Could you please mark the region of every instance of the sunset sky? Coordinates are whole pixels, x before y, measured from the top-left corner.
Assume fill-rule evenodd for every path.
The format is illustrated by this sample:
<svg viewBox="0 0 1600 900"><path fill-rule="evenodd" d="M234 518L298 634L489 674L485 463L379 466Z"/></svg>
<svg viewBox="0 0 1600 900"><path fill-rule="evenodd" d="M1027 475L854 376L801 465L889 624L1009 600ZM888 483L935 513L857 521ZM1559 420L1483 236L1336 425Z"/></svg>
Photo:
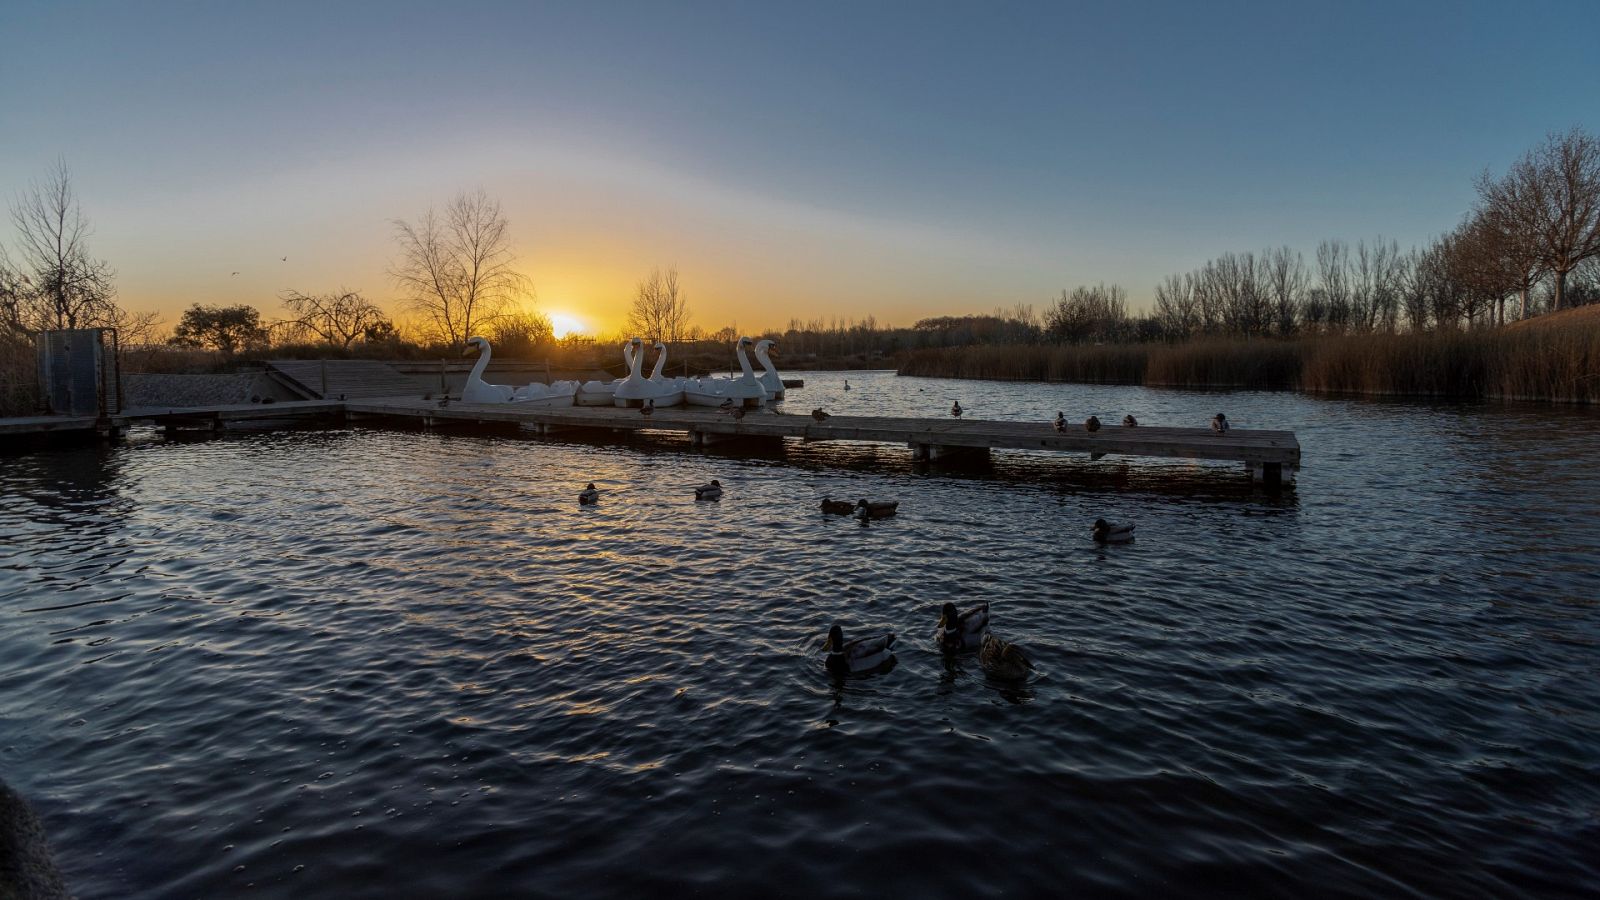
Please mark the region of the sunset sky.
<svg viewBox="0 0 1600 900"><path fill-rule="evenodd" d="M1050 301L1064 286L1118 281L1142 309L1156 280L1222 252L1285 244L1308 251L1323 237L1393 237L1407 247L1454 225L1473 198L1473 178L1486 167L1498 171L1551 130L1600 126L1600 55L1594 3L1255 4L611 3L538 4L332 3L213 4L5 2L0 8L0 194L7 202L63 159L96 231L91 249L114 266L123 306L161 311L170 324L189 303L252 304L275 316L279 292L353 288L389 305L393 223L479 186L502 202L539 309L601 332L619 328L635 282L654 265L678 265L697 325L760 328L798 317L875 315L880 323Z"/></svg>

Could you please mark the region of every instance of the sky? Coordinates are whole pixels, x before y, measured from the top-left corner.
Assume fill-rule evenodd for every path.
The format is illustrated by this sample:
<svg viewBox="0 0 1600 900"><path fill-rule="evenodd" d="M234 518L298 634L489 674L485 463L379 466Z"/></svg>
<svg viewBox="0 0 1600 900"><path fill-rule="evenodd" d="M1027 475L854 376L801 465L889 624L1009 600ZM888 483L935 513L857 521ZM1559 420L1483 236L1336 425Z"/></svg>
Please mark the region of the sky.
<svg viewBox="0 0 1600 900"><path fill-rule="evenodd" d="M90 248L115 268L121 304L175 320L189 304L249 304L276 316L281 292L355 289L386 306L395 301L393 226L479 187L501 203L537 309L600 334L620 329L636 283L655 266L677 266L696 325L754 330L817 317L876 318L880 325L1029 304L1042 311L1065 287L1100 282L1123 284L1135 310L1147 307L1155 283L1220 253L1287 245L1310 253L1321 238L1392 238L1410 247L1454 226L1473 201L1476 175L1503 169L1552 130L1600 129L1600 49L1593 3L915 3L878 0L862 3L92 3L3 0L0 12L0 198L8 203L62 160L95 231ZM14 243L9 221L0 222L0 245Z"/></svg>

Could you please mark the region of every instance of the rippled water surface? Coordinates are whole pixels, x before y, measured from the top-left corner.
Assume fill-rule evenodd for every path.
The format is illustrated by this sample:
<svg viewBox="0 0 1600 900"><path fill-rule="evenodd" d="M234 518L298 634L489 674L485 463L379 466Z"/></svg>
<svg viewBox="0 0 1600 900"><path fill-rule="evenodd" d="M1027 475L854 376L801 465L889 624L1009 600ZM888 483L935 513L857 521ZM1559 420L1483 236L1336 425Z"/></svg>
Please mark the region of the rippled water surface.
<svg viewBox="0 0 1600 900"><path fill-rule="evenodd" d="M1600 892L1600 484L1600 414L1552 407L1419 405L1113 388L935 381L865 373L809 374L790 407L910 414L942 411L957 397L978 418L1137 417L1148 424L1202 424L1220 407L1239 426L1295 429L1305 450L1298 489L1274 495L1250 486L1240 466L998 453L986 468L918 468L900 446L788 445L777 451L696 453L676 439L566 443L491 431L267 431L0 455L0 773L40 809L71 887L83 897L500 895L627 896L697 891L726 896L1342 893L1503 896ZM1026 645L1038 670L1025 684L993 681L970 659L941 660L929 640L940 602L991 601L996 633ZM816 653L832 622L857 635L888 628L902 636L892 671L834 684ZM865 526L815 510L823 494L900 499L899 517ZM1136 520L1138 541L1102 549L1087 540L1095 516ZM690 488L713 476L729 487L720 503L695 503ZM605 492L598 507L579 507L574 494L591 479Z"/></svg>

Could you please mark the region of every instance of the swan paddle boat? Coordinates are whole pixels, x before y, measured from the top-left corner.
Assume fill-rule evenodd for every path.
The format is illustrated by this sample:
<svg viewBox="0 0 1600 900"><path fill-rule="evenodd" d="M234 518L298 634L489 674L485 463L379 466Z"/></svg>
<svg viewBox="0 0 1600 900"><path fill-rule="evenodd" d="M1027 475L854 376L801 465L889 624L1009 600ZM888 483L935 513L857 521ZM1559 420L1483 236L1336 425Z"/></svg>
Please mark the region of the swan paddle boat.
<svg viewBox="0 0 1600 900"><path fill-rule="evenodd" d="M758 409L765 403L767 392L755 375L746 352L753 342L749 337L740 337L736 345L736 354L742 370L741 376L734 378L708 377L689 379L684 382L684 398L689 405L718 407L726 400L732 400L734 405L749 409Z"/></svg>
<svg viewBox="0 0 1600 900"><path fill-rule="evenodd" d="M658 392L653 396L655 406L664 407L684 405L684 378L668 378L663 375L667 356L667 347L663 342L657 341L654 346L658 354L657 360L651 374L647 380Z"/></svg>
<svg viewBox="0 0 1600 900"><path fill-rule="evenodd" d="M624 380L619 378L608 381L600 380L585 381L579 388L575 398L575 405L589 407L613 407L615 390ZM633 354L632 342L626 340L622 346L623 357L626 366L631 370Z"/></svg>
<svg viewBox="0 0 1600 900"><path fill-rule="evenodd" d="M785 388L781 377L770 359L770 353L776 351L776 342L767 338L757 342L754 351L757 361L763 366L763 371L757 378L767 392L769 400L773 402L783 401L785 393Z"/></svg>
<svg viewBox="0 0 1600 900"><path fill-rule="evenodd" d="M491 358L492 349L488 340L480 336L468 338L465 356L477 349L479 356L462 390L462 403L514 403L524 406L554 407L571 406L577 389L576 382L563 381L548 385L533 383L517 388L507 385L488 384L482 378Z"/></svg>

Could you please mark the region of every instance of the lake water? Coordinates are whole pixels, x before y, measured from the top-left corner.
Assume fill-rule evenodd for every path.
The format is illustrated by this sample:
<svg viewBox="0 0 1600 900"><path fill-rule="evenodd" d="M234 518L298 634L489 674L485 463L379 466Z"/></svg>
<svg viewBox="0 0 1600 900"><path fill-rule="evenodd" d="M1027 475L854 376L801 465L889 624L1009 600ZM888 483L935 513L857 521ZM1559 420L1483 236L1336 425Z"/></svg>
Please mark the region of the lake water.
<svg viewBox="0 0 1600 900"><path fill-rule="evenodd" d="M999 453L987 468L920 468L904 447L799 445L754 454L692 452L682 441L558 442L506 433L354 429L244 432L176 441L138 432L120 446L0 454L0 773L41 811L69 884L82 898L198 896L788 895L1013 896L1312 893L1506 896L1600 892L1600 412L1556 407L1341 401L1275 394L925 380L880 373L809 373L789 407L938 415L958 398L974 417L1046 420L1055 414L1201 426L1220 409L1238 426L1294 429L1305 451L1296 491L1252 488L1241 466ZM943 660L929 640L942 601L991 601L995 633L1026 645L1038 669L1026 683L994 682L970 658ZM835 621L851 636L892 629L901 639L891 672L834 683L816 651ZM899 499L900 516L868 526L816 511L821 495ZM1135 543L1100 548L1087 535L1096 516L1137 522ZM720 503L695 503L690 488L714 476L728 487ZM574 495L590 479L605 492L598 507L579 507Z"/></svg>

